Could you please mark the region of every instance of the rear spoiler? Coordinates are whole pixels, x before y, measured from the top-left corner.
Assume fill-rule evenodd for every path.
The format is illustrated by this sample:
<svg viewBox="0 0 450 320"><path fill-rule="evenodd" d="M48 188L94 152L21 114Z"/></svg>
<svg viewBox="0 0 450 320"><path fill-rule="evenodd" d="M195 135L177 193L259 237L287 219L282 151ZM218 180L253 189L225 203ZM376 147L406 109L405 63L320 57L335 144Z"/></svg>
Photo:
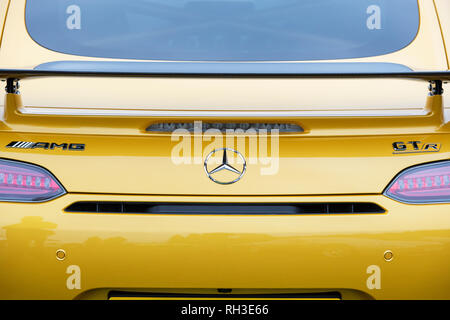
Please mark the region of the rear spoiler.
<svg viewBox="0 0 450 320"><path fill-rule="evenodd" d="M223 67L223 63L218 69L217 64L211 64L209 69L207 63L193 63L192 65L202 66L197 72L194 68L181 68L177 67L161 68L155 67L150 73L146 67L143 71L109 71L105 70L104 65L100 70L92 71L88 68L84 69L62 70L55 70L43 65L39 66L34 69L0 69L0 79L7 79L6 93L14 93L14 83L21 79L41 77L98 77L140 78L163 77L183 77L192 78L196 77L205 78L278 78L313 79L404 79L428 81L436 84L436 94L441 94L442 88L442 82L450 81L450 71L414 71L388 72L365 72L363 68L361 72L340 72L342 67L333 72L326 71L318 72L311 71L303 72L297 72L296 68L291 66L297 66L300 64L269 64L273 68L266 68L268 64L259 63L249 63L245 69L238 67L240 71L236 73L236 63L230 64L230 68ZM186 66L186 63L172 63L166 64L169 66L178 64ZM298 70L311 70L311 68L302 67ZM112 69L115 70L115 64L112 64ZM330 67L337 65L329 63ZM258 67L266 65L265 69ZM305 66L314 64L303 64ZM135 67L135 63L130 65ZM318 63L314 65L324 65ZM52 66L52 63L47 64Z"/></svg>
<svg viewBox="0 0 450 320"><path fill-rule="evenodd" d="M427 100L424 114L416 116L392 116L388 117L378 116L371 118L370 125L365 122L364 127L379 128L427 128L427 133L431 127L435 131L443 127L450 130L449 125L445 125L442 97L443 91L443 83L450 81L450 71L417 71L383 72L300 72L291 71L287 66L283 68L264 69L250 68L236 72L233 68L229 70L222 68L219 73L216 68L203 68L198 71L191 69L181 72L177 69L148 71L140 71L124 72L103 70L99 71L83 70L54 70L0 69L0 79L6 79L6 93L4 115L4 122L11 125L16 124L22 125L21 129L30 129L35 126L39 119L47 118L51 122L60 124L61 129L71 127L79 128L81 123L89 125L88 119L95 119L95 126L104 128L114 125L114 120L118 121L117 126L123 127L137 118L145 118L145 125L142 121L137 124L142 127L139 132L144 132L148 125L156 121L167 120L168 116L127 116L111 116L85 115L65 116L22 113L21 109L23 108L18 89L20 79L47 77L85 77L106 78L110 77L131 78L175 77L194 78L267 78L318 79L399 79L425 81L429 82ZM304 116L299 115L296 120L307 123L312 127L323 128L327 126L341 129L361 128L361 117L357 116L341 117L308 117L307 122ZM194 111L190 118L221 121L220 116L215 115L213 111L209 114L196 115ZM287 114L273 112L271 119L288 120L293 120L293 117ZM226 119L234 118L238 121L242 119L237 111L235 115L227 115ZM264 120L255 112L254 116L250 117L258 121L267 121L267 116ZM178 119L187 117L174 115L169 119ZM24 124L28 128L23 128ZM420 130L415 132L425 132ZM133 122L133 126L137 125Z"/></svg>
<svg viewBox="0 0 450 320"><path fill-rule="evenodd" d="M287 70L284 68L274 68L273 71L268 71L266 67L260 71L252 67L237 73L233 67L229 72L224 67L218 71L216 67L211 70L205 69L196 72L191 69L182 72L176 69L166 69L156 70L152 72L144 71L121 72L115 71L105 71L71 70L67 71L63 70L20 69L0 69L0 78L5 79L19 79L41 77L129 77L137 78L162 77L213 77L276 78L318 79L355 78L365 79L370 78L412 79L430 81L450 81L450 71L413 71L389 72L298 72Z"/></svg>
<svg viewBox="0 0 450 320"><path fill-rule="evenodd" d="M9 79L9 84L20 79L42 77L112 77L131 78L170 77L207 77L256 78L285 78L308 79L366 79L370 78L411 79L437 82L450 81L450 71L414 71L405 66L391 63L276 63L254 62L250 63L236 62L232 63L196 62L130 62L102 61L98 62L92 61L59 61L41 64L32 69L0 69L0 79ZM13 93L8 91L14 89L7 86L7 93Z"/></svg>

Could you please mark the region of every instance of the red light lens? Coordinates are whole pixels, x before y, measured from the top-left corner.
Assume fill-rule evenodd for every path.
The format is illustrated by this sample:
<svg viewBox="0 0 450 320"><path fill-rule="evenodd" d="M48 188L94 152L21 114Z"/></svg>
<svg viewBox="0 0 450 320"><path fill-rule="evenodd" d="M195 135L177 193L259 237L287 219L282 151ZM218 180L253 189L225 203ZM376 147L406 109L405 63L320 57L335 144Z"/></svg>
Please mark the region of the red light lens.
<svg viewBox="0 0 450 320"><path fill-rule="evenodd" d="M446 161L430 164L422 165L408 169L401 173L396 178L388 187L385 192L385 195L392 199L407 203L450 203L450 161Z"/></svg>
<svg viewBox="0 0 450 320"><path fill-rule="evenodd" d="M46 170L40 167L34 165L13 161L0 159L0 201L25 202L40 202L52 199L65 193L65 191L61 184Z"/></svg>

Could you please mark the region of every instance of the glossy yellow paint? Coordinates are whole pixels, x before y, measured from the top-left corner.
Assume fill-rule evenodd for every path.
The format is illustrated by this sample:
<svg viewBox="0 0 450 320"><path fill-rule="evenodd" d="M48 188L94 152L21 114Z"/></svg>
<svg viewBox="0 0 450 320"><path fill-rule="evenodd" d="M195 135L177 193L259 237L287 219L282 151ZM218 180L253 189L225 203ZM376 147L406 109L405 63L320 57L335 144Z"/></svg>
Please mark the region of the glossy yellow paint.
<svg viewBox="0 0 450 320"><path fill-rule="evenodd" d="M10 0L1 0L0 3L0 24L1 28L0 39L0 48L3 36L5 21L5 20L8 10L10 2Z"/></svg>
<svg viewBox="0 0 450 320"><path fill-rule="evenodd" d="M159 109L168 110L273 110L326 109L324 110L361 109L423 108L425 103L426 87L420 82L400 80L339 80L256 79L191 79L187 78L151 79L82 79L70 77L54 79L52 78L23 80L21 84L25 106L45 106L82 108ZM447 63L438 21L432 0L419 0L420 16L420 28L416 39L404 49L387 55L354 59L338 60L344 62L386 62L403 64L415 70L447 70ZM28 35L24 21L25 0L14 0L11 4L7 19L2 49L0 51L0 67L5 68L32 68L42 63L63 60L117 61L119 59L103 59L63 54L48 50L36 44ZM335 60L324 60L316 62L338 62Z"/></svg>
<svg viewBox="0 0 450 320"><path fill-rule="evenodd" d="M206 116L199 112L198 116L194 115L188 118L174 115L170 117L116 116L78 116L26 114L22 113L23 109L22 96L17 94L6 94L5 99L5 105L3 118L5 123L4 131L14 132L78 134L111 135L137 135L150 136L155 135L162 136L164 135L146 132L146 128L153 123L172 121L177 122L189 121L240 122L263 122L272 121L296 123L304 129L302 133L285 135L290 137L297 136L332 136L396 134L420 134L434 132L446 132L450 130L444 124L443 103L442 96L426 96L425 83L423 83L424 106L423 115L404 115L398 116L390 115L388 110L385 116L368 116L363 114L347 116L330 116L324 115L318 116L290 117L281 114L277 117L276 113L270 118L256 115L243 117L236 111L232 116L220 117L211 115Z"/></svg>
<svg viewBox="0 0 450 320"><path fill-rule="evenodd" d="M64 80L46 79L30 80L22 95L6 94L4 115L0 125L0 157L38 164L48 169L61 181L69 193L51 201L37 204L0 202L0 299L106 299L110 290L145 292L215 294L219 288L231 288L236 293L307 293L339 291L344 299L450 299L450 204L406 205L386 198L381 193L399 171L417 164L450 159L450 127L443 117L442 96L426 97L426 83L397 80L316 80L312 81L269 79L260 80L230 79L85 79L69 78ZM387 109L400 105L406 110L410 91L421 93L417 106L425 112L419 116L325 116L290 118L275 115L271 120L295 122L304 127L305 133L281 135L279 141L279 171L272 175L261 175L264 164L250 162L243 180L228 186L213 184L204 173L202 161L211 148L208 141L200 145L199 163L176 165L170 159L176 142L169 136L144 132L151 123L170 119L149 117L49 116L22 113L23 108L34 106L147 109L205 111L236 110L236 115L221 119L199 116L194 120L243 121L237 110L281 110L300 110L300 99L312 109L323 104L338 112L349 104L352 110L360 112L359 101L375 104L384 103ZM344 215L242 216L149 215L141 214L78 214L64 212L64 208L77 201L235 202L263 203L373 201L387 210L386 214ZM420 29L416 39L404 49L388 55L343 61L369 61L401 63L417 70L442 70L448 67L433 0L420 0ZM0 63L3 68L32 67L44 62L60 60L99 60L53 52L37 45L27 34L23 19L25 0L13 0L8 11L0 54ZM11 141L40 141L86 143L86 152L38 149L26 150L4 148ZM418 141L442 144L440 152L393 155L392 143L396 141ZM369 289L367 267L377 265L381 271L381 289ZM67 269L74 265L81 269L80 288L69 288ZM319 84L326 86L326 93L307 94ZM387 95L378 94L378 88L394 85ZM393 261L386 261L383 256L388 249L394 253ZM65 260L58 260L55 252L60 249L66 252ZM354 86L351 94L343 94L343 84ZM257 122L268 120L254 115L251 120ZM357 89L373 91L369 97ZM241 147L241 152L248 156L251 151Z"/></svg>
<svg viewBox="0 0 450 320"><path fill-rule="evenodd" d="M250 151L250 139L259 144L258 137L245 139L246 147L239 147L236 137L230 146L239 150L248 160L248 168L242 179L237 183L227 186L212 183L204 172L203 162L207 154L215 148L217 141L213 144L209 141L199 141L199 153L192 152L191 157L187 158L190 163L176 163L172 157L173 150L180 142L171 140L170 137L148 136L76 135L51 135L47 134L16 132L0 135L1 157L34 163L47 168L60 180L69 192L80 192L128 194L195 195L306 195L381 193L395 175L402 170L416 164L442 160L450 158L450 141L448 133L353 136L331 137L314 137L304 136L279 138L277 151L268 139L268 158L262 161L257 158L251 163L249 157L258 153ZM56 150L32 149L9 149L3 147L12 141L48 141L58 143L83 143L87 146L84 152ZM403 154L393 154L392 143L397 141L422 141L422 143L441 143L440 152ZM196 138L188 137L193 150ZM263 174L272 168L277 170L271 174Z"/></svg>
<svg viewBox="0 0 450 320"><path fill-rule="evenodd" d="M189 292L220 288L246 289L250 291L277 289L303 290L356 290L360 297L394 299L423 298L449 299L450 279L448 268L450 261L450 224L448 205L415 206L401 204L379 195L363 196L283 197L263 197L266 202L365 201L375 202L387 209L387 214L323 216L193 216L90 214L66 214L61 210L76 200L194 202L225 201L223 197L147 196L69 194L50 202L38 204L24 204L4 203L0 204L1 216L0 264L2 268L0 298L70 298L95 296L96 290L105 289L150 291L154 288L170 292L174 290ZM71 265L79 265L81 272L81 290L68 290L66 269ZM381 267L381 290L369 290L365 284L369 275L366 271L371 264ZM227 197L228 202L256 202L262 199L254 197ZM387 263L382 256L386 250L391 250L396 258ZM60 262L55 255L59 248L66 250L66 259Z"/></svg>
<svg viewBox="0 0 450 320"><path fill-rule="evenodd" d="M413 68L428 70L442 70L446 63L446 59L443 53L444 48L441 35L438 31L439 26L433 2L433 0L418 0L420 11L420 28L415 40L402 50L388 54L379 56L354 59L343 59L338 61L345 62L388 62L403 64ZM24 20L25 4L27 0L16 0L11 2L6 24L4 39L4 50L0 54L0 61L8 63L13 68L20 68L34 66L51 61L65 60L114 61L127 61L127 59L110 59L90 57L84 57L51 51L41 46L37 45L27 32ZM337 60L322 60L325 62L333 62ZM22 50L16 50L19 46Z"/></svg>
<svg viewBox="0 0 450 320"><path fill-rule="evenodd" d="M433 0L435 5L436 10L436 14L438 15L440 27L446 52L447 62L447 68L450 69L450 57L449 59L450 54L449 49L450 51L450 2L445 0Z"/></svg>

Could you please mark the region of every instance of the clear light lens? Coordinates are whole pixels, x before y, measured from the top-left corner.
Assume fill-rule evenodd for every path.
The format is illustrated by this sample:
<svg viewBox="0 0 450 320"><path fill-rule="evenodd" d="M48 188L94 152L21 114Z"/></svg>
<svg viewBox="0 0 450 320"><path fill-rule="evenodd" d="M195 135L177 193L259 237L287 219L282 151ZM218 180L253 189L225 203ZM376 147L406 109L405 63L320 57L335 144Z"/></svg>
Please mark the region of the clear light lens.
<svg viewBox="0 0 450 320"><path fill-rule="evenodd" d="M390 185L389 185L384 194L392 199L407 203L450 203L450 161L449 161L435 163L417 166L406 170L398 175Z"/></svg>
<svg viewBox="0 0 450 320"><path fill-rule="evenodd" d="M65 193L65 191L61 184L46 170L40 167L33 165L15 161L0 159L0 201L33 202L40 202L52 199Z"/></svg>

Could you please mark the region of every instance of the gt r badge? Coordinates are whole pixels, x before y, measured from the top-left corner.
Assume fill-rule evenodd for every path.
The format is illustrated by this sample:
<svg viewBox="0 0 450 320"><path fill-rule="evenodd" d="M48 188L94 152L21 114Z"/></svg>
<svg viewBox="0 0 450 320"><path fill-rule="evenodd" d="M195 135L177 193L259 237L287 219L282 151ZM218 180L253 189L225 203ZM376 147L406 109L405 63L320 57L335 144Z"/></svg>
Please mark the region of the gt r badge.
<svg viewBox="0 0 450 320"><path fill-rule="evenodd" d="M241 179L246 170L246 163L245 159L241 153L235 150L228 148L223 148L214 150L208 154L204 162L204 169L207 175L210 179L216 183L224 185L235 183ZM216 152L220 156L222 151L222 156L220 159L220 163L217 167L217 157L212 157ZM229 157L235 155L239 156L237 158L233 157L233 160L236 160L236 164L230 162ZM233 164L234 166L230 165Z"/></svg>
<svg viewBox="0 0 450 320"><path fill-rule="evenodd" d="M423 143L420 141L409 141L405 143L403 142L394 142L393 144L394 153L392 154L418 153L439 152L441 148L441 144L439 143Z"/></svg>
<svg viewBox="0 0 450 320"><path fill-rule="evenodd" d="M13 141L6 145L7 148L32 149L34 149L41 148L46 150L50 149L51 150L59 149L63 150L76 151L84 151L85 149L85 144L71 143L59 143L61 144L46 142L37 142L17 141Z"/></svg>

